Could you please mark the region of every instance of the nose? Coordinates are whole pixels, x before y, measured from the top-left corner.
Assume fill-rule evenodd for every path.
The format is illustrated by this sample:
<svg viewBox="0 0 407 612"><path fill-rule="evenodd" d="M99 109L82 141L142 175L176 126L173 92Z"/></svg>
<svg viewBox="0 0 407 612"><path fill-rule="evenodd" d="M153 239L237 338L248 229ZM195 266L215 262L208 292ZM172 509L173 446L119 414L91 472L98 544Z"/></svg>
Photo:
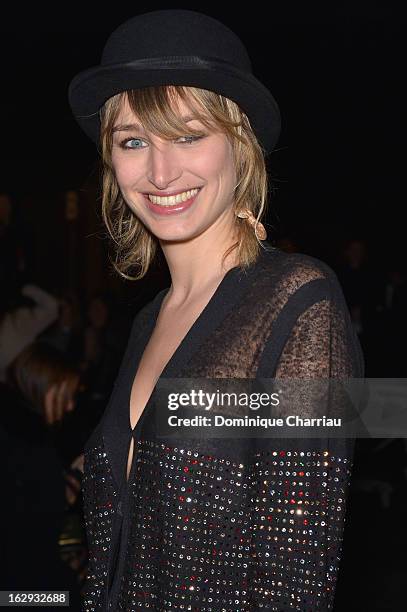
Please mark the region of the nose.
<svg viewBox="0 0 407 612"><path fill-rule="evenodd" d="M158 189L166 189L172 182L177 180L182 173L182 169L176 153L171 145L171 142L163 142L150 146L149 154L148 173L148 181Z"/></svg>

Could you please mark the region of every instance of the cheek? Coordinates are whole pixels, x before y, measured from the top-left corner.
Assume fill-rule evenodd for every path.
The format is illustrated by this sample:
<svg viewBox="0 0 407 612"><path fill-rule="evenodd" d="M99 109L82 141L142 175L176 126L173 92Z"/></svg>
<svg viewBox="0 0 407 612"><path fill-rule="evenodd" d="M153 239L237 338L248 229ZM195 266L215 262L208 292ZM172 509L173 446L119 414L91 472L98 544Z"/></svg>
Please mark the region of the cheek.
<svg viewBox="0 0 407 612"><path fill-rule="evenodd" d="M119 153L117 154L112 153L112 166L115 177L118 184L121 189L125 189L136 182L141 175L142 171L140 163L130 156L128 157Z"/></svg>
<svg viewBox="0 0 407 612"><path fill-rule="evenodd" d="M229 142L222 139L214 144L205 156L205 168L207 176L224 182L229 180L233 180L233 176L235 172L233 160L233 151Z"/></svg>
<svg viewBox="0 0 407 612"><path fill-rule="evenodd" d="M113 165L114 172L116 180L120 188L125 189L134 179L134 168L132 169L130 165L123 163Z"/></svg>

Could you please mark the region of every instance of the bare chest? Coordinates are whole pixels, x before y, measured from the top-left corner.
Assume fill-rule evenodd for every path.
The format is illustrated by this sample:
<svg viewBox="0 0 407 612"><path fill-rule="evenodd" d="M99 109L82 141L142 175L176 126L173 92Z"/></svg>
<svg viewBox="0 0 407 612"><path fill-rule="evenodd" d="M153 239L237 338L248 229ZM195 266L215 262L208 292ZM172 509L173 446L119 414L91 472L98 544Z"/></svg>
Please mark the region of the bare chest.
<svg viewBox="0 0 407 612"><path fill-rule="evenodd" d="M203 301L193 307L181 312L161 311L152 334L145 348L133 381L130 399L130 421L131 429L135 428L150 398L156 384L164 369L204 308L205 302ZM127 480L129 477L133 458L134 446L134 440L132 436L129 450L127 464Z"/></svg>
<svg viewBox="0 0 407 612"><path fill-rule="evenodd" d="M158 380L166 366L193 325L204 306L204 302L195 305L182 312L165 312L161 313L153 332L146 346L133 382L130 398L130 421L132 429L136 426Z"/></svg>

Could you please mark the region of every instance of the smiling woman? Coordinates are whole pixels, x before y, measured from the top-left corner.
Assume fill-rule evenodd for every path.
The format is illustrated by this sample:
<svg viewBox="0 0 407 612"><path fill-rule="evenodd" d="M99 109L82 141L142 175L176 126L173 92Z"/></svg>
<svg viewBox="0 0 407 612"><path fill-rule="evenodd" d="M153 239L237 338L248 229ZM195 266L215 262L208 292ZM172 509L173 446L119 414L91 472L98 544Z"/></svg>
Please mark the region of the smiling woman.
<svg viewBox="0 0 407 612"><path fill-rule="evenodd" d="M252 227L237 216L239 210L248 209L257 219L265 214L268 191L268 179L263 150L251 128L248 118L236 103L214 92L198 88L181 86L156 86L123 92L109 99L101 110L101 143L104 166L102 211L105 222L116 245L114 266L121 275L135 280L144 276L155 256L158 240L188 239L211 226L225 208L229 209L228 216L229 234L234 235L234 247L241 265L248 266L257 258L260 246ZM187 212L189 216L177 217L172 225L160 223L160 218ZM176 202L161 199L176 194L185 194ZM200 207L198 211L189 210L194 202ZM196 192L188 195L189 190L204 190L196 197ZM146 193L150 196L151 204L144 202ZM166 185L177 185L172 190L166 190ZM134 276L127 273L132 269L138 270ZM168 166L162 167L169 156Z"/></svg>
<svg viewBox="0 0 407 612"><path fill-rule="evenodd" d="M336 276L325 263L303 254L286 254L265 242L266 232L259 220L265 210L268 189L265 157L274 150L280 130L280 112L272 95L253 74L250 59L242 42L228 27L207 15L187 10L163 10L136 16L117 28L106 43L101 65L78 74L70 85L70 103L80 125L100 148L104 162L102 214L114 242L116 271L126 278L139 279L146 273L158 248L162 250L171 273L171 286L163 290L135 316L122 364L104 415L84 447L84 515L89 545L89 563L83 600L83 611L188 610L199 612L300 611L332 610L339 564L353 444L347 439L264 438L259 431L237 439L224 425L221 436L198 429L191 438L180 428L170 438L159 424L172 415L158 386L160 379L172 393L180 378L199 390L208 378L234 392L242 379L292 378L309 379L363 376L363 358ZM331 395L311 394L306 387L307 411L312 417L339 415L346 409ZM220 406L228 421L248 417L243 404ZM287 399L277 414L282 418L302 409Z"/></svg>

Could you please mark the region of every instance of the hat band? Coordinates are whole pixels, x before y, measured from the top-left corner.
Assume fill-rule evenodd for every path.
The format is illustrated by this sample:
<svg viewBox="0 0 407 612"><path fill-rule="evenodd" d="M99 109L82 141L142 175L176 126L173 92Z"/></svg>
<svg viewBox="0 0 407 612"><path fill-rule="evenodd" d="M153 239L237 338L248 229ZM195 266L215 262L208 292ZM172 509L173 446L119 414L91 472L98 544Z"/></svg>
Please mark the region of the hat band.
<svg viewBox="0 0 407 612"><path fill-rule="evenodd" d="M104 64L103 67L107 69L117 67L123 68L127 67L138 70L142 70L148 68L149 70L178 69L188 69L192 68L205 69L209 71L220 72L227 74L233 74L242 78L247 81L248 76L252 78L252 74L239 68L227 61L222 59L204 56L191 55L183 56L167 56L147 58L140 59L118 64Z"/></svg>

